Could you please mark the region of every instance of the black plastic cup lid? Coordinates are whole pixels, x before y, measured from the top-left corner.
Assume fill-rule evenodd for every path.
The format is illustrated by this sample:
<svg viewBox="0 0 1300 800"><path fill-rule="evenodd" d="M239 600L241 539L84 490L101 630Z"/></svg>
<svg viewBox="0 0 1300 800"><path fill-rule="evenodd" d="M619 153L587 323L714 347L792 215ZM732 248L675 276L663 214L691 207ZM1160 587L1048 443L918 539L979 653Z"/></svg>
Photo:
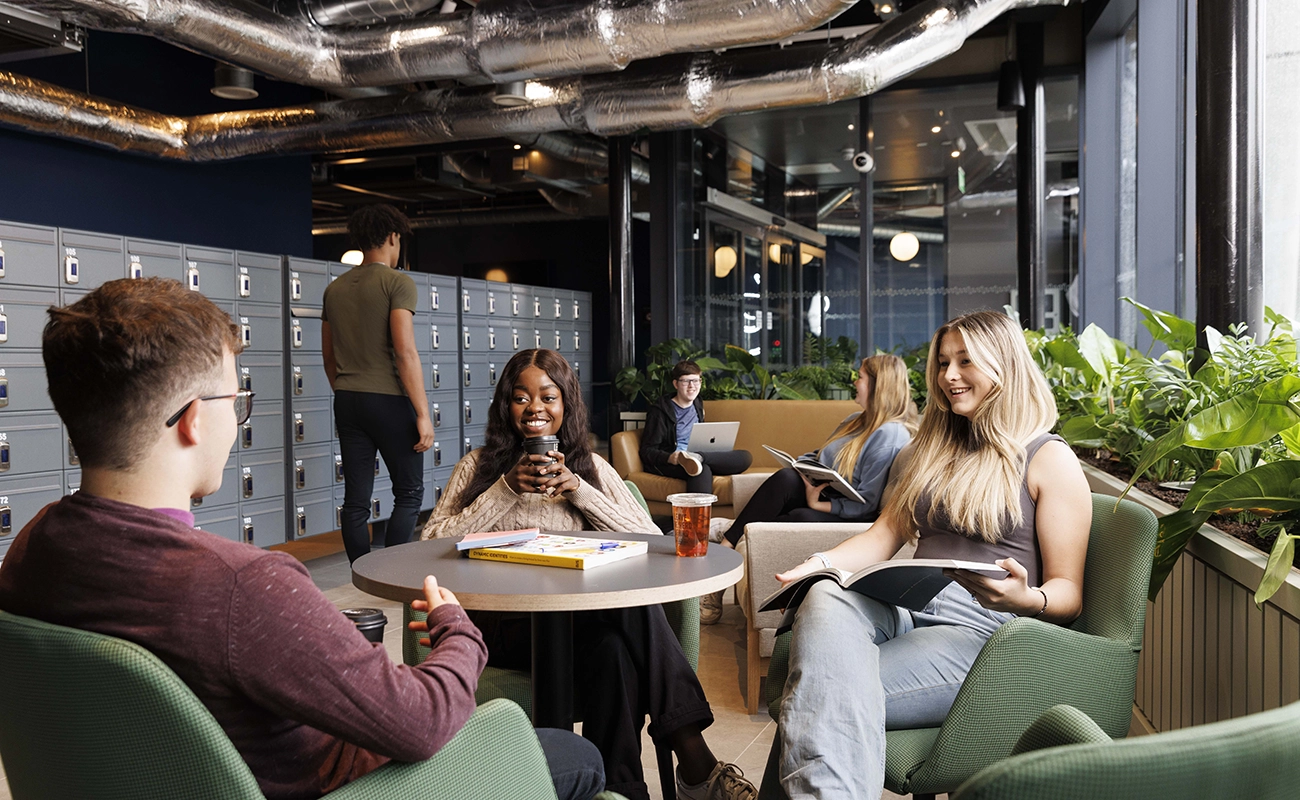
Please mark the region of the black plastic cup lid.
<svg viewBox="0 0 1300 800"><path fill-rule="evenodd" d="M347 608L340 611L353 622L356 626L383 624L387 624L387 618L381 610L373 608Z"/></svg>

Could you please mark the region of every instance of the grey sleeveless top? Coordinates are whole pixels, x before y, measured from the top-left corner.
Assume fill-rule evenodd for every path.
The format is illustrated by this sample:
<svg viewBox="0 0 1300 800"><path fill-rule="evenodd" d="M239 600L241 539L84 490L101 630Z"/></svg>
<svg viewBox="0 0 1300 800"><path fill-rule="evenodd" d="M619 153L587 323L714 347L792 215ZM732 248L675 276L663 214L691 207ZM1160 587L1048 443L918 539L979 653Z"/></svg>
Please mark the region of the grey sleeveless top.
<svg viewBox="0 0 1300 800"><path fill-rule="evenodd" d="M922 497L916 506L919 539L914 558L955 559L990 563L1001 558L1012 557L1027 569L1029 586L1040 585L1041 560L1036 534L1035 514L1036 504L1030 496L1027 485L1027 467L1042 446L1050 440L1065 441L1059 436L1048 433L1037 437L1026 445L1026 476L1022 478L1020 501L1023 520L1021 524L1007 533L999 542L992 544L950 528L943 513L936 514L933 524L927 519L931 506L929 496Z"/></svg>

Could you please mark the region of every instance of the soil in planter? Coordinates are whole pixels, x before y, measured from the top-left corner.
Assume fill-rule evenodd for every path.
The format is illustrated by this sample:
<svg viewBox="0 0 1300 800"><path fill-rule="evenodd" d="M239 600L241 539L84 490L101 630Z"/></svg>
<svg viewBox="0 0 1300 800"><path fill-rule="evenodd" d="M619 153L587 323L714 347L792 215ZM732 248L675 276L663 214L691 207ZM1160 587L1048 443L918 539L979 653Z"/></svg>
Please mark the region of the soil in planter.
<svg viewBox="0 0 1300 800"><path fill-rule="evenodd" d="M1259 518L1246 515L1246 520L1218 515L1212 515L1207 522L1215 527L1262 552L1266 555L1270 553L1276 536L1266 538L1258 536ZM1095 457L1095 451L1086 451L1077 455L1082 461L1126 482L1132 478L1133 470L1126 462ZM1155 482L1143 479L1137 482L1136 488L1176 507L1181 507L1187 492L1160 486ZM1295 567L1300 568L1300 548L1292 562Z"/></svg>

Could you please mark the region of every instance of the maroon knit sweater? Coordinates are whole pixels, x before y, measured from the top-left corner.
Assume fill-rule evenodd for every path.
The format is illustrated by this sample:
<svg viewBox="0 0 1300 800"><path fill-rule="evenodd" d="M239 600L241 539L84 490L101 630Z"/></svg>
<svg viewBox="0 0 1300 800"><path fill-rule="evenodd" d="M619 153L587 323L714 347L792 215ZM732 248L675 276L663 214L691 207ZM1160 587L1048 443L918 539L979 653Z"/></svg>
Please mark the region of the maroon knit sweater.
<svg viewBox="0 0 1300 800"><path fill-rule="evenodd" d="M393 664L382 645L369 643L314 585L306 569L290 556L223 539L151 510L80 493L49 506L17 536L0 569L0 610L117 637L143 645L173 669L206 706L232 740L268 798L315 798L375 769L389 760L416 761L427 759L454 736L475 709L474 693L488 654L480 634L458 605L441 605L430 617L433 652L416 668Z"/></svg>

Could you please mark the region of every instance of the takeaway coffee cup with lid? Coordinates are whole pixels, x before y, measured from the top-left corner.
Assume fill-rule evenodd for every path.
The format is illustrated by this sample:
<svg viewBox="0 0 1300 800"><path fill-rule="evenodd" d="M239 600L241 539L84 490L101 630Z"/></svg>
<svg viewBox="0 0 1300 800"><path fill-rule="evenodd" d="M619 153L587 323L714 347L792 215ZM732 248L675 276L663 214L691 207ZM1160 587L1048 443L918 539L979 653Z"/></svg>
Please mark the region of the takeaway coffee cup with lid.
<svg viewBox="0 0 1300 800"><path fill-rule="evenodd" d="M551 451L559 451L559 440L557 436L551 435L544 435L542 436L530 437L525 439L522 446L525 451L530 454L544 456ZM554 458L550 460L554 464Z"/></svg>
<svg viewBox="0 0 1300 800"><path fill-rule="evenodd" d="M373 608L347 608L340 611L352 622L369 642L382 642L387 618L381 610Z"/></svg>
<svg viewBox="0 0 1300 800"><path fill-rule="evenodd" d="M677 493L668 495L667 500L672 504L676 555L680 557L701 557L707 554L711 516L711 507L718 499L715 495L703 493Z"/></svg>

